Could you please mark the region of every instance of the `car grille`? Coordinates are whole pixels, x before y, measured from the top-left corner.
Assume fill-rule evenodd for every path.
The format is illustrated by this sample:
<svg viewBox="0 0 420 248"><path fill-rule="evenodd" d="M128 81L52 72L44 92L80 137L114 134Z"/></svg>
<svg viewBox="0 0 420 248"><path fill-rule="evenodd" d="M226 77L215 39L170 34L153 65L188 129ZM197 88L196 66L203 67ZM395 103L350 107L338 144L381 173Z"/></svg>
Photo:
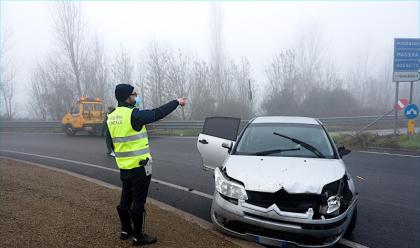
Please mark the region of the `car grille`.
<svg viewBox="0 0 420 248"><path fill-rule="evenodd" d="M274 193L270 193L253 191L247 191L248 200L246 200L247 203L261 207L267 208L273 204L276 204L279 209L283 211L301 213L305 213L309 208L313 209L315 214L319 212L319 208L321 201L321 196L314 194L290 194L282 189Z"/></svg>

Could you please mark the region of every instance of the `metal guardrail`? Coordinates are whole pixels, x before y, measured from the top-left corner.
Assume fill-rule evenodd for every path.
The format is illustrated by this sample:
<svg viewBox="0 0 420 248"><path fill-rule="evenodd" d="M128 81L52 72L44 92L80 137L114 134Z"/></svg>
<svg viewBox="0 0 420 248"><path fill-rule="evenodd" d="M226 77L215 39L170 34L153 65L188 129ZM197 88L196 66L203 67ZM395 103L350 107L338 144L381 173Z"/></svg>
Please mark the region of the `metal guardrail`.
<svg viewBox="0 0 420 248"><path fill-rule="evenodd" d="M355 131L377 120L379 116L354 116L350 117L338 117L318 118L330 131ZM57 121L0 121L0 131L9 131L11 130L16 131L22 130L20 131L52 131L61 132L62 128L61 123ZM155 131L160 130L170 130L193 129L201 130L205 121L199 120L194 121L161 121L148 125L148 128ZM394 122L394 115L387 115L374 125L371 126L370 129L389 129L393 128ZM405 127L406 123L403 117L399 117L399 127ZM248 120L241 120L241 129L245 126Z"/></svg>

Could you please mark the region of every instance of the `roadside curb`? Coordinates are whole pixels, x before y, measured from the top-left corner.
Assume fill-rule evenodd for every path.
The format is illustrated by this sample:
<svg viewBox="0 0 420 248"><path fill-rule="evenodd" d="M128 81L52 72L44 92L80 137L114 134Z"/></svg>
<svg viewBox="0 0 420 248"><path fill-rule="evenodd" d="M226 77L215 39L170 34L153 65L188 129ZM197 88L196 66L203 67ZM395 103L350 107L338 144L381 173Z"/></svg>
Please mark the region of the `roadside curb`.
<svg viewBox="0 0 420 248"><path fill-rule="evenodd" d="M177 215L189 222L198 225L202 228L209 231L219 237L229 241L234 244L244 248L257 248L264 247L258 244L226 236L214 229L213 224L203 219L181 210L167 204L154 199L148 197L147 202L163 210L168 211ZM22 163L31 165L50 170L66 174L110 189L115 190L121 190L121 187L113 185L103 181L86 176L76 173L65 170L33 162L12 158L5 156L0 156L0 159L4 159L11 160Z"/></svg>

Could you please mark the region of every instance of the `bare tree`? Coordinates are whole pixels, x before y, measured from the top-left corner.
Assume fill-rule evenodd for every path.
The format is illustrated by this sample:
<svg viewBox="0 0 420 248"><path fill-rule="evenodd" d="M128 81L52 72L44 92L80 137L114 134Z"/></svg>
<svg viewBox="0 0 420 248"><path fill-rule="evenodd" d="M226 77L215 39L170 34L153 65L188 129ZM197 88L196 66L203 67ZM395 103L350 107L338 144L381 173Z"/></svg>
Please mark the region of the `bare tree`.
<svg viewBox="0 0 420 248"><path fill-rule="evenodd" d="M47 73L40 63L38 64L35 69L34 73L32 74L31 79L30 93L32 97L32 101L28 103L29 109L35 119L39 119L46 120L51 117L50 110L48 99L54 90L47 85L48 79Z"/></svg>
<svg viewBox="0 0 420 248"><path fill-rule="evenodd" d="M296 56L294 50L285 50L274 57L272 61L266 70L266 73L269 85L267 88L265 100L261 105L267 114L277 114L281 115L290 114L296 110L289 107L299 105L299 99L297 99L297 95L298 83L301 77L300 72L297 67Z"/></svg>
<svg viewBox="0 0 420 248"><path fill-rule="evenodd" d="M210 20L211 40L210 45L211 43L211 65L212 65L215 77L215 82L219 84L221 83L222 72L224 67L224 62L223 35L223 15L221 3L213 1L211 4Z"/></svg>
<svg viewBox="0 0 420 248"><path fill-rule="evenodd" d="M103 99L106 104L110 104L113 99L112 94L110 94L112 86L110 85L108 65L105 55L103 42L96 37L93 41L90 47L89 57L87 58L83 73L82 72L84 89L85 94Z"/></svg>
<svg viewBox="0 0 420 248"><path fill-rule="evenodd" d="M144 57L140 56L139 55L138 60L136 66L135 74L134 74L136 79L135 82L135 86L139 89L141 98L141 106L144 110L146 106L146 104L151 100L147 97L146 96L146 92L145 73L145 66Z"/></svg>
<svg viewBox="0 0 420 248"><path fill-rule="evenodd" d="M297 84L300 79L301 75L297 63L296 58L295 51L291 50L286 50L275 56L269 66L266 70L267 78L268 76L269 87L268 91L277 94L284 90L294 94L298 88Z"/></svg>
<svg viewBox="0 0 420 248"><path fill-rule="evenodd" d="M16 106L14 101L15 91L15 86L14 88L15 82L15 73L11 70L6 76L1 79L1 81L0 88L4 104L5 112L5 118L9 120L11 120L15 115Z"/></svg>
<svg viewBox="0 0 420 248"><path fill-rule="evenodd" d="M31 101L30 106L33 111L43 118L58 120L67 112L71 109L71 104L78 92L72 87L67 70L63 68L59 60L58 62L56 57L50 57L43 63L38 64L31 78L31 95L35 98Z"/></svg>
<svg viewBox="0 0 420 248"><path fill-rule="evenodd" d="M294 51L295 57L301 76L301 80L295 83L299 83L299 90L303 100L311 92L312 88L317 88L322 87L322 81L321 77L325 63L325 56L328 44L324 39L323 33L321 27L316 22L312 22L306 21L304 25L298 30L295 36L295 44Z"/></svg>
<svg viewBox="0 0 420 248"><path fill-rule="evenodd" d="M183 53L179 48L174 55L172 52L168 58L167 80L170 91L170 97L173 98L180 97L178 96L188 97L188 93L190 89L190 83L188 75L190 73L191 65L191 58L187 55ZM186 119L186 108L180 108L182 121Z"/></svg>
<svg viewBox="0 0 420 248"><path fill-rule="evenodd" d="M372 67L370 66L372 63L372 54L366 49L361 48L358 53L356 57L355 63L351 66L347 72L346 79L349 83L349 89L354 95L359 103L363 106L367 106L371 100L369 94L371 93L369 85L373 79L372 74Z"/></svg>
<svg viewBox="0 0 420 248"><path fill-rule="evenodd" d="M251 94L256 91L255 85L250 82L254 80L251 77L251 71L250 64L247 58L242 57L236 72L236 81L237 95L239 103L240 113L240 117L243 119L248 119L252 117L253 113L253 109L252 98Z"/></svg>
<svg viewBox="0 0 420 248"><path fill-rule="evenodd" d="M152 107L160 106L164 101L168 99L168 95L170 91L167 87L167 78L168 56L169 51L168 48L160 46L156 41L151 42L147 48L144 69L145 73L144 78L145 87L150 97L150 102Z"/></svg>
<svg viewBox="0 0 420 248"><path fill-rule="evenodd" d="M116 55L112 64L112 80L116 83L132 83L133 81L133 76L134 64L129 51L121 45L119 51Z"/></svg>
<svg viewBox="0 0 420 248"><path fill-rule="evenodd" d="M212 91L218 96L218 100L216 103L216 112L219 114L227 114L228 109L226 107L233 104L234 99L229 98L231 97L233 88L233 78L234 78L232 70L235 64L232 60L227 64L228 59L223 44L224 40L223 33L223 14L222 3L214 1L211 5L210 16L210 21L211 47L211 71Z"/></svg>
<svg viewBox="0 0 420 248"><path fill-rule="evenodd" d="M191 71L190 76L191 87L189 96L189 100L191 108L191 119L198 120L203 120L206 116L215 114L215 104L216 100L215 99L216 96L212 90L212 82L210 78L210 69L206 62L198 60L194 60Z"/></svg>
<svg viewBox="0 0 420 248"><path fill-rule="evenodd" d="M6 56L9 49L9 41L10 33L9 29L5 27L1 35L0 44L0 76L2 79L5 74L8 66L10 62L8 57Z"/></svg>
<svg viewBox="0 0 420 248"><path fill-rule="evenodd" d="M80 3L68 0L62 0L56 4L56 9L54 17L54 28L58 45L60 50L59 54L63 57L63 61L69 66L69 70L74 80L74 84L80 97L84 95L82 84L82 73L84 64L86 61L87 54L85 40L86 31L84 22L82 17Z"/></svg>
<svg viewBox="0 0 420 248"><path fill-rule="evenodd" d="M4 27L0 42L0 92L1 90L0 98L4 104L3 106L5 113L5 118L9 120L15 115L16 105L14 101L15 93L15 72L12 64L11 59L8 55L8 52L10 48L9 40L11 36L11 32L8 27Z"/></svg>

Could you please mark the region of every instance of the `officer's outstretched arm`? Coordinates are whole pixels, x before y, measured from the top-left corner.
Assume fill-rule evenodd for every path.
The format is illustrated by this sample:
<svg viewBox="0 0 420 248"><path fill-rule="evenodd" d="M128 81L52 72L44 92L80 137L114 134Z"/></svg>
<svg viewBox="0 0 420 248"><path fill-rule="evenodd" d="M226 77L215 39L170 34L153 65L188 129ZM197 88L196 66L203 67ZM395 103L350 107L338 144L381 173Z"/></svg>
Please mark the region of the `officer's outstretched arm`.
<svg viewBox="0 0 420 248"><path fill-rule="evenodd" d="M144 110L134 109L132 113L132 114L136 120L145 125L146 124L152 123L162 119L168 115L176 109L180 104L180 100L173 100L157 108L149 110ZM181 104L185 105L185 101Z"/></svg>

